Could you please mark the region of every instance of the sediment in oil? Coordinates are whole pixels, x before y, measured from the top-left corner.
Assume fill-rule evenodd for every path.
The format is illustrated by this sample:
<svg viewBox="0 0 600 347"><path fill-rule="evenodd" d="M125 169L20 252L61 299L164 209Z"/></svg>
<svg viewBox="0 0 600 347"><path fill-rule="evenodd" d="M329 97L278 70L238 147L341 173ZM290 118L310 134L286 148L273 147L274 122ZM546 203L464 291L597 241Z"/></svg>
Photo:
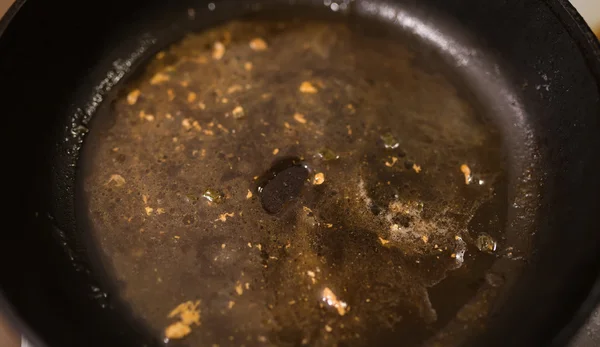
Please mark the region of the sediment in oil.
<svg viewBox="0 0 600 347"><path fill-rule="evenodd" d="M182 302L199 300L200 324L183 338L188 345L242 345L269 344L278 346L352 344L417 345L454 318L460 307L473 296L495 256L476 250L476 237L481 231L501 241L504 175L499 136L444 73L443 63L430 56L424 62L406 43L368 36L339 23L283 22L235 22L201 34L192 34L153 58L142 77L124 87L122 95L112 103L110 114L96 119L84 148L82 192L95 238L107 265L121 285L118 295L129 302L134 313L160 334L174 321L166 316ZM291 179L263 179L283 158L296 158L297 163L288 167ZM484 231L471 221L483 205L499 207L486 209ZM461 167L465 163L478 177L477 183L467 185ZM270 182L279 189L265 201L265 189ZM267 45L256 45L258 37Z"/></svg>

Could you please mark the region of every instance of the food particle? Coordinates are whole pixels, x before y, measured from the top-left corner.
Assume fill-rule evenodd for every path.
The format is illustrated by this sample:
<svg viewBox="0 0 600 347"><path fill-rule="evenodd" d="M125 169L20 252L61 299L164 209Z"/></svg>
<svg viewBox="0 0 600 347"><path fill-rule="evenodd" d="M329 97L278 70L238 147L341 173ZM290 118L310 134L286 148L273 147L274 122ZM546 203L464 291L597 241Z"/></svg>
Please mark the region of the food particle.
<svg viewBox="0 0 600 347"><path fill-rule="evenodd" d="M180 240L180 236L176 235L173 237L178 240L179 238ZM165 232L161 232L161 234L163 233Z"/></svg>
<svg viewBox="0 0 600 347"><path fill-rule="evenodd" d="M228 217L233 217L235 215L232 211L232 213L226 213L220 214L218 219L214 220L217 221L226 222Z"/></svg>
<svg viewBox="0 0 600 347"><path fill-rule="evenodd" d="M471 173L471 171L468 165L464 164L463 163L460 167L460 169L464 176L465 180L465 184L468 185L471 183L472 178Z"/></svg>
<svg viewBox="0 0 600 347"><path fill-rule="evenodd" d="M245 114L244 110L242 106L238 106L233 109L232 114L234 119L239 119L244 117L245 115Z"/></svg>
<svg viewBox="0 0 600 347"><path fill-rule="evenodd" d="M328 325L325 325L325 330L328 332L332 332L332 328Z"/></svg>
<svg viewBox="0 0 600 347"><path fill-rule="evenodd" d="M220 60L224 55L226 50L224 44L220 42L215 42L213 46L212 54L212 58L215 60Z"/></svg>
<svg viewBox="0 0 600 347"><path fill-rule="evenodd" d="M263 51L267 49L268 47L267 43L262 39L260 38L253 38L249 43L250 48L255 51Z"/></svg>
<svg viewBox="0 0 600 347"><path fill-rule="evenodd" d="M310 270L308 270L307 273L308 276L312 278L315 278L315 272Z"/></svg>
<svg viewBox="0 0 600 347"><path fill-rule="evenodd" d="M214 132L211 130L206 129L206 130L203 131L205 135L210 136L214 136Z"/></svg>
<svg viewBox="0 0 600 347"><path fill-rule="evenodd" d="M246 62L244 65L244 69L247 71L251 71L253 68L253 64L250 62Z"/></svg>
<svg viewBox="0 0 600 347"><path fill-rule="evenodd" d="M392 157L391 160L391 162L387 162L386 160L385 165L388 167L393 167L398 160L398 158L396 157Z"/></svg>
<svg viewBox="0 0 600 347"><path fill-rule="evenodd" d="M313 184L316 185L321 185L325 180L325 176L323 173L319 172L320 173L315 174L313 181Z"/></svg>
<svg viewBox="0 0 600 347"><path fill-rule="evenodd" d="M428 237L427 235L423 235L421 238L424 243L428 243L429 238Z"/></svg>
<svg viewBox="0 0 600 347"><path fill-rule="evenodd" d="M252 248L252 244L253 243L249 242L247 244L249 248Z"/></svg>
<svg viewBox="0 0 600 347"><path fill-rule="evenodd" d="M120 187L124 185L126 181L125 180L122 176L117 174L112 174L114 175L111 175L107 183L108 184L114 182L114 183L116 187Z"/></svg>
<svg viewBox="0 0 600 347"><path fill-rule="evenodd" d="M277 148L275 148L272 153L273 155L277 155L279 153L279 149Z"/></svg>
<svg viewBox="0 0 600 347"><path fill-rule="evenodd" d="M381 244L385 246L387 244L391 241L387 240L386 240L380 237L379 236L379 240Z"/></svg>
<svg viewBox="0 0 600 347"><path fill-rule="evenodd" d="M165 57L166 53L167 52L161 51L156 54L156 59L159 60L163 59Z"/></svg>
<svg viewBox="0 0 600 347"><path fill-rule="evenodd" d="M252 192L249 190L248 191L246 197L246 199L251 199L253 196Z"/></svg>
<svg viewBox="0 0 600 347"><path fill-rule="evenodd" d="M180 84L182 87L188 87L189 85L189 81L185 80L183 81L181 81Z"/></svg>
<svg viewBox="0 0 600 347"><path fill-rule="evenodd" d="M168 112L165 116L165 118L169 119L170 120L174 119L173 118L173 116L169 113Z"/></svg>
<svg viewBox="0 0 600 347"><path fill-rule="evenodd" d="M163 208L157 208L156 211L156 213L160 215L165 213L165 209Z"/></svg>
<svg viewBox="0 0 600 347"><path fill-rule="evenodd" d="M190 118L184 118L181 123L185 130L191 130L192 127L191 120Z"/></svg>
<svg viewBox="0 0 600 347"><path fill-rule="evenodd" d="M295 300L292 300L288 302L289 305L293 305L297 303L296 302Z"/></svg>
<svg viewBox="0 0 600 347"><path fill-rule="evenodd" d="M129 105L134 105L137 101L141 93L139 89L134 89L134 90L130 92L127 96L127 101Z"/></svg>
<svg viewBox="0 0 600 347"><path fill-rule="evenodd" d="M319 91L309 82L307 81L303 82L302 82L299 88L299 91L302 93L311 94L315 94Z"/></svg>
<svg viewBox="0 0 600 347"><path fill-rule="evenodd" d="M416 164L413 164L412 168L416 173L420 173L422 170L420 166Z"/></svg>
<svg viewBox="0 0 600 347"><path fill-rule="evenodd" d="M224 249L225 249L226 245L227 244L222 243L224 244L221 244L221 248Z"/></svg>
<svg viewBox="0 0 600 347"><path fill-rule="evenodd" d="M165 337L169 339L180 339L190 334L191 333L191 329L189 325L186 325L181 322L176 322L168 326L165 330Z"/></svg>
<svg viewBox="0 0 600 347"><path fill-rule="evenodd" d="M347 129L347 133L350 137L351 136L353 132L352 133L352 129L350 125L347 125L346 127Z"/></svg>
<svg viewBox="0 0 600 347"><path fill-rule="evenodd" d="M226 104L227 104L229 100L227 99L229 98L222 98L221 101L221 103Z"/></svg>
<svg viewBox="0 0 600 347"><path fill-rule="evenodd" d="M159 72L154 75L150 81L150 84L153 85L160 84L164 82L169 81L170 79L169 75Z"/></svg>
<svg viewBox="0 0 600 347"><path fill-rule="evenodd" d="M288 122L284 122L284 127L288 129L292 128L291 127L289 123Z"/></svg>
<svg viewBox="0 0 600 347"><path fill-rule="evenodd" d="M235 302L233 301L229 301L228 306L229 309L232 309L235 304Z"/></svg>
<svg viewBox="0 0 600 347"><path fill-rule="evenodd" d="M203 130L202 129L198 121L193 121L192 123L192 127L196 130L199 131Z"/></svg>
<svg viewBox="0 0 600 347"><path fill-rule="evenodd" d="M258 341L264 343L268 342L267 341L267 338L264 336L258 336Z"/></svg>
<svg viewBox="0 0 600 347"><path fill-rule="evenodd" d="M190 103L194 102L195 101L197 96L195 92L189 92L187 97L187 101Z"/></svg>
<svg viewBox="0 0 600 347"><path fill-rule="evenodd" d="M151 213L152 213L154 209L150 207L146 206L145 209L145 211L147 215L151 215Z"/></svg>
<svg viewBox="0 0 600 347"><path fill-rule="evenodd" d="M323 291L322 296L322 301L335 308L340 315L340 316L344 316L346 313L347 307L348 307L347 303L337 299L337 297L333 292L332 290L326 287Z"/></svg>
<svg viewBox="0 0 600 347"><path fill-rule="evenodd" d="M307 122L307 120L306 120L304 115L299 113L295 113L293 117L295 121L299 122L297 123L306 124Z"/></svg>
<svg viewBox="0 0 600 347"><path fill-rule="evenodd" d="M232 86L227 89L227 94L232 94L236 92L241 91L243 89L243 87L237 84Z"/></svg>
<svg viewBox="0 0 600 347"><path fill-rule="evenodd" d="M241 284L242 283L237 283L236 287L235 285L235 290L238 295L242 295L243 293L243 288Z"/></svg>
<svg viewBox="0 0 600 347"><path fill-rule="evenodd" d="M169 101L173 101L175 97L174 91L172 89L168 89L167 92L168 99Z"/></svg>
<svg viewBox="0 0 600 347"><path fill-rule="evenodd" d="M333 224L331 223L325 223L325 226L328 228L332 228L333 226Z"/></svg>
<svg viewBox="0 0 600 347"><path fill-rule="evenodd" d="M150 114L146 114L144 110L141 110L139 114L140 119L143 119L150 122L154 121L154 116Z"/></svg>
<svg viewBox="0 0 600 347"><path fill-rule="evenodd" d="M452 258L456 258L456 253L453 253L449 256Z"/></svg>

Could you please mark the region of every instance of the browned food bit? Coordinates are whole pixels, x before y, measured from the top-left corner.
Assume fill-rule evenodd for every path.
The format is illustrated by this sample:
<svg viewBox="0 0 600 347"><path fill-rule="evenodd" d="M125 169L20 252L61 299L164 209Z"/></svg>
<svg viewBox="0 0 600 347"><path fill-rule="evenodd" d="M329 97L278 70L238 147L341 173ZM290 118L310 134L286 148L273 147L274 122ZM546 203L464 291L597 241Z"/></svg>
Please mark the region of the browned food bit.
<svg viewBox="0 0 600 347"><path fill-rule="evenodd" d="M315 94L318 92L317 88L313 86L314 85L307 81L303 82L302 82L299 88L299 91L302 93L311 94Z"/></svg>
<svg viewBox="0 0 600 347"><path fill-rule="evenodd" d="M279 149L277 148L275 148L272 153L273 155L277 155L279 153Z"/></svg>
<svg viewBox="0 0 600 347"><path fill-rule="evenodd" d="M253 38L249 43L250 48L255 51L263 51L267 49L268 47L267 43L261 38Z"/></svg>
<svg viewBox="0 0 600 347"><path fill-rule="evenodd" d="M233 212L231 213L224 213L219 215L219 218L215 219L215 221L217 221L226 222L228 217L234 217L235 214Z"/></svg>
<svg viewBox="0 0 600 347"><path fill-rule="evenodd" d="M316 174L315 175L313 179L313 184L315 185L319 185L323 184L325 180L325 176L324 173L320 172Z"/></svg>
<svg viewBox="0 0 600 347"><path fill-rule="evenodd" d="M162 83L170 80L170 76L164 73L160 72L154 75L150 81L150 84L153 85L161 84Z"/></svg>
<svg viewBox="0 0 600 347"><path fill-rule="evenodd" d="M167 92L168 99L169 101L173 101L175 97L175 95L173 89L168 89Z"/></svg>
<svg viewBox="0 0 600 347"><path fill-rule="evenodd" d="M418 165L415 163L414 162L412 168L416 173L420 173L422 170L422 168Z"/></svg>
<svg viewBox="0 0 600 347"><path fill-rule="evenodd" d="M180 339L190 334L191 330L190 326L185 324L181 322L176 322L168 326L165 330L165 337L169 339Z"/></svg>
<svg viewBox="0 0 600 347"><path fill-rule="evenodd" d="M234 119L240 119L244 117L245 115L245 114L244 110L242 106L238 106L233 109L232 114Z"/></svg>
<svg viewBox="0 0 600 347"><path fill-rule="evenodd" d="M170 339L180 339L190 334L192 324L200 325L200 312L199 307L200 301L192 302L193 301L188 301L178 305L178 306L169 313L168 318L173 318L178 317L179 321L172 324L165 329L165 336Z"/></svg>
<svg viewBox="0 0 600 347"><path fill-rule="evenodd" d="M197 97L195 92L189 92L187 97L187 101L190 103L192 103L196 100L196 96Z"/></svg>
<svg viewBox="0 0 600 347"><path fill-rule="evenodd" d="M464 176L466 186L470 184L472 179L471 172L471 171L468 165L466 164L462 164L460 167L460 169Z"/></svg>
<svg viewBox="0 0 600 347"><path fill-rule="evenodd" d="M307 122L304 115L299 113L295 113L293 117L295 121L302 124L306 124Z"/></svg>
<svg viewBox="0 0 600 347"><path fill-rule="evenodd" d="M124 185L126 181L125 180L122 176L117 174L112 174L114 175L111 175L107 183L107 184L114 183L114 184L116 187L120 187Z"/></svg>
<svg viewBox="0 0 600 347"><path fill-rule="evenodd" d="M244 69L247 71L251 71L253 68L253 63L251 62L248 62L244 63Z"/></svg>
<svg viewBox="0 0 600 347"><path fill-rule="evenodd" d="M134 90L130 92L127 96L127 101L129 105L134 105L137 101L141 93L139 89L134 89Z"/></svg>
<svg viewBox="0 0 600 347"><path fill-rule="evenodd" d="M215 42L213 46L212 55L212 56L214 60L221 60L224 55L225 55L226 49L224 44L220 42Z"/></svg>
<svg viewBox="0 0 600 347"><path fill-rule="evenodd" d="M347 303L343 301L339 300L332 290L326 287L323 291L322 294L322 301L326 303L328 305L335 308L340 316L344 316L346 314L348 307Z"/></svg>
<svg viewBox="0 0 600 347"><path fill-rule="evenodd" d="M398 160L398 158L396 157L392 157L391 160L391 162L387 162L386 160L385 165L388 167L393 167Z"/></svg>

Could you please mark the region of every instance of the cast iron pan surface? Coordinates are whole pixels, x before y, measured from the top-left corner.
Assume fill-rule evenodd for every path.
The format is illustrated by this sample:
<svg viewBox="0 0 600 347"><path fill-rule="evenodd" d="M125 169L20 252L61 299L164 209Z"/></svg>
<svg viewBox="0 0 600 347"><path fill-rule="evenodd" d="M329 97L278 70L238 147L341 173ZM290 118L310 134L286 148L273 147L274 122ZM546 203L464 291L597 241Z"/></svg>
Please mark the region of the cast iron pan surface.
<svg viewBox="0 0 600 347"><path fill-rule="evenodd" d="M327 9L321 1L235 1L208 2L188 1L104 1L100 3L18 1L0 23L0 68L4 130L6 181L6 224L0 237L1 306L13 314L37 346L151 346L163 343L129 312L126 304L110 295L116 289L104 269L95 265L99 256L76 217L76 170L85 133L77 130L88 124L120 82L125 81L137 67L189 31L199 31L251 13L277 14L284 18L305 13L328 21ZM535 198L534 209L510 210L506 233L534 232L535 252L498 307L489 315L484 332L464 343L475 346L561 346L567 342L595 306L600 292L600 243L598 163L600 99L600 46L590 30L567 1L470 1L425 0L419 1L351 1L352 16L397 28L443 58L486 109L497 117L493 120L502 135L508 166L508 205L518 201L529 207L523 188ZM195 9L193 20L189 15L189 8Z"/></svg>

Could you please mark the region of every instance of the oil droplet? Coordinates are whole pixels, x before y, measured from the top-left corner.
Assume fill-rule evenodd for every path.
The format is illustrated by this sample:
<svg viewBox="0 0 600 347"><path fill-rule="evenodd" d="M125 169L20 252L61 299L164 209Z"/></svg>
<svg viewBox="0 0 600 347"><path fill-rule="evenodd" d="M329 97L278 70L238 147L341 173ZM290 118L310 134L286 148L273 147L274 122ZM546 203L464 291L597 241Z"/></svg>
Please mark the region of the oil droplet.
<svg viewBox="0 0 600 347"><path fill-rule="evenodd" d="M275 214L283 210L286 204L288 203L299 195L308 177L308 168L297 158L284 158L273 165L259 180L259 185L258 190L263 208L270 214Z"/></svg>
<svg viewBox="0 0 600 347"><path fill-rule="evenodd" d="M399 141L390 133L385 133L380 137L383 142L384 147L387 149L395 149L399 147Z"/></svg>
<svg viewBox="0 0 600 347"><path fill-rule="evenodd" d="M491 253L495 252L497 248L497 244L495 240L489 235L485 233L480 233L477 238L475 244L476 242L476 246L480 251L484 252Z"/></svg>

